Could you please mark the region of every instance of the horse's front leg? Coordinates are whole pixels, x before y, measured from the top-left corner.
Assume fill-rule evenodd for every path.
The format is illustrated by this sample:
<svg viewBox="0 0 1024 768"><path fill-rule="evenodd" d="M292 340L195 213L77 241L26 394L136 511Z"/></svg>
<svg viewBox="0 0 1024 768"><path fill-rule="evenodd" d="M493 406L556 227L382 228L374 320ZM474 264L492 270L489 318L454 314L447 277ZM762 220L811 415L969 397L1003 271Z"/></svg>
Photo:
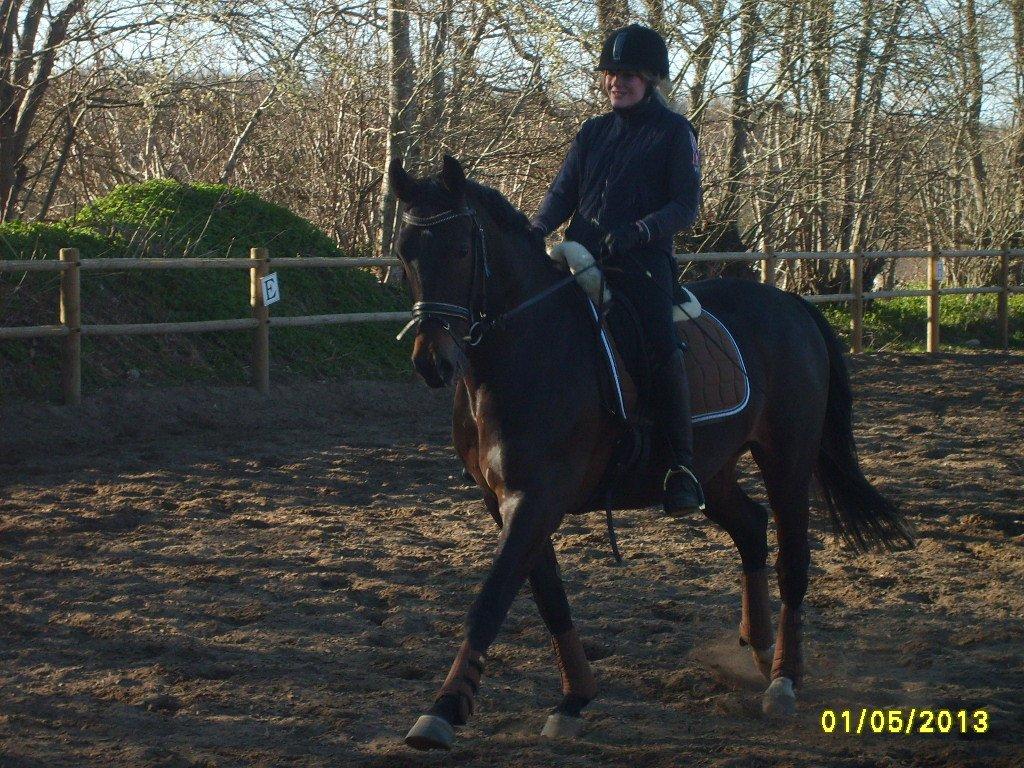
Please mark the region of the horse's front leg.
<svg viewBox="0 0 1024 768"><path fill-rule="evenodd" d="M418 749L450 748L454 740L454 726L465 724L472 714L487 651L494 640L516 596L559 522L562 512L540 492L505 492L499 506L503 523L496 555L490 570L468 615L466 636L429 713L420 717L406 737L407 744Z"/></svg>
<svg viewBox="0 0 1024 768"><path fill-rule="evenodd" d="M552 541L549 537L528 576L531 590L540 615L551 636L561 679L562 700L549 715L541 732L542 736L553 738L574 738L583 730L584 722L581 716L582 711L597 694L597 684L581 641L575 629ZM484 497L486 507L500 528L502 524L497 498L488 491Z"/></svg>
<svg viewBox="0 0 1024 768"><path fill-rule="evenodd" d="M549 716L541 733L542 737L575 738L585 725L580 713L597 694L597 683L585 654L583 646L574 626L552 543L549 537L529 577L530 586L540 614L550 633L560 672L563 698Z"/></svg>

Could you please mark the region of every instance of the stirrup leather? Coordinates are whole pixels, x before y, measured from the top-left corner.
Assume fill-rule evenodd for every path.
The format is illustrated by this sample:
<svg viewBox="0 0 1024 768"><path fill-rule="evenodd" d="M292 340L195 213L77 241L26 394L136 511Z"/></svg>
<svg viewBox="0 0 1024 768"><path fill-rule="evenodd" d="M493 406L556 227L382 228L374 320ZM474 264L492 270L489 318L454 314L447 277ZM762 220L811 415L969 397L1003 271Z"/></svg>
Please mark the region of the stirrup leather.
<svg viewBox="0 0 1024 768"><path fill-rule="evenodd" d="M692 471L687 467L682 465L678 465L668 470L663 481L663 492L667 492L668 483L671 477L678 474L683 474L689 477L693 482L700 500L699 506L696 508L700 511L704 511L706 506L703 490L698 479Z"/></svg>

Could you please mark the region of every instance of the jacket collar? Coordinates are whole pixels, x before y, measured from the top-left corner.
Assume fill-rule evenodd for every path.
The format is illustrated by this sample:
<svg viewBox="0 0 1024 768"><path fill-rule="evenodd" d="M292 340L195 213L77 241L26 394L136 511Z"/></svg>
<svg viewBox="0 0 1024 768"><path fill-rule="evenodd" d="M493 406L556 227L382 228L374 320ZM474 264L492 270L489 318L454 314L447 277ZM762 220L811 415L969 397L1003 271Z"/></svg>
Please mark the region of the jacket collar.
<svg viewBox="0 0 1024 768"><path fill-rule="evenodd" d="M655 99L653 95L649 94L637 104L627 108L613 108L613 111L619 119L628 123L632 123L645 121L662 109L660 102Z"/></svg>

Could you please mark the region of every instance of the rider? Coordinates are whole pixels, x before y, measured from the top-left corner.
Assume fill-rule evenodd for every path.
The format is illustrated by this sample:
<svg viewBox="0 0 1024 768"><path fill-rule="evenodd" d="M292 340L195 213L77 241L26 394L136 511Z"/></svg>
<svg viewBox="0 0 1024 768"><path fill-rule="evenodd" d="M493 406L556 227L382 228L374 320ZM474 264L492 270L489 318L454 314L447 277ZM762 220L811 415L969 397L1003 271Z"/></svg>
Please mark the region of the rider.
<svg viewBox="0 0 1024 768"><path fill-rule="evenodd" d="M658 86L669 77L668 51L662 36L652 29L635 24L613 31L604 44L597 69L602 75L602 86L613 111L588 120L582 126L530 227L535 236L543 239L572 215L565 239L577 241L598 255L603 244L609 252L603 263L609 284L631 301L641 318L652 364L653 381L671 451L671 464L663 483L665 512L673 516L704 508L703 494L694 472L689 392L682 350L672 319L672 290L674 285L673 234L694 224L701 203L700 160L695 132L686 118L670 109Z"/></svg>

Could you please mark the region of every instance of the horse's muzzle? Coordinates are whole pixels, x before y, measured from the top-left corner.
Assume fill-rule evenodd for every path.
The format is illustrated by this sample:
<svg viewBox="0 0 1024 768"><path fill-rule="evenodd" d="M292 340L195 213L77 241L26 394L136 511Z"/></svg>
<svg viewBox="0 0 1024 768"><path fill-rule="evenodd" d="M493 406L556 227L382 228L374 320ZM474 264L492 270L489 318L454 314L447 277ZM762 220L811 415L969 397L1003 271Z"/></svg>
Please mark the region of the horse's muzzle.
<svg viewBox="0 0 1024 768"><path fill-rule="evenodd" d="M416 370L428 386L435 388L445 387L451 384L464 373L468 366L468 360L465 353L449 332L437 323L424 323L416 337L412 355L412 360Z"/></svg>

